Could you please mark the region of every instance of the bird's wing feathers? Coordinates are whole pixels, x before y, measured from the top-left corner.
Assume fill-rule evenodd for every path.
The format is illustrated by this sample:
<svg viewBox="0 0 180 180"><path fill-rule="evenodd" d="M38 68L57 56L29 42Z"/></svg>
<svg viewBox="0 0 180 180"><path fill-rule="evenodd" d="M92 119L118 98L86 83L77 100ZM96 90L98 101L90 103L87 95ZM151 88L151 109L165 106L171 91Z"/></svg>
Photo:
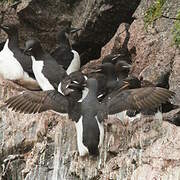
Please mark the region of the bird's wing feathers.
<svg viewBox="0 0 180 180"><path fill-rule="evenodd" d="M166 89L158 87L145 87L147 88L142 88L127 90L121 92L108 101L106 102L105 102L108 109L108 113L110 114L114 114L128 109L137 110L149 109L153 109L163 103L169 100L174 94L174 93Z"/></svg>
<svg viewBox="0 0 180 180"><path fill-rule="evenodd" d="M26 114L39 113L50 109L61 113L67 113L68 109L68 102L66 98L59 93L53 90L49 90L51 91L39 91L37 92L27 91L19 95L9 98L5 103L6 104L8 108L12 108L14 111L22 113L22 112Z"/></svg>
<svg viewBox="0 0 180 180"><path fill-rule="evenodd" d="M44 75L46 77L56 90L58 89L58 86L61 81L67 76L66 72L61 65L57 64L57 62L53 61L47 61L49 62L45 62L44 65L42 72ZM52 68L49 68L50 67Z"/></svg>
<svg viewBox="0 0 180 180"><path fill-rule="evenodd" d="M59 47L52 52L51 55L57 62L58 64L62 65L64 69L67 69L71 62L73 58L73 52L72 54L71 49L66 46L67 47Z"/></svg>

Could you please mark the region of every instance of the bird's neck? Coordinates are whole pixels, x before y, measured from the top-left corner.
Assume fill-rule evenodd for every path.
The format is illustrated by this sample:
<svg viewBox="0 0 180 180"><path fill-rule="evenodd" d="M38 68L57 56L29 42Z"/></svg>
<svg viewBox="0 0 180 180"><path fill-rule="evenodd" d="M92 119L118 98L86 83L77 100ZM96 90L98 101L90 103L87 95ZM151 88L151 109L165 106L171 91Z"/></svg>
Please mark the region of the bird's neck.
<svg viewBox="0 0 180 180"><path fill-rule="evenodd" d="M117 80L117 77L115 73L110 73L112 74L108 74L107 78L108 76L108 80Z"/></svg>
<svg viewBox="0 0 180 180"><path fill-rule="evenodd" d="M64 35L65 36L61 36L60 40L59 38L60 46L64 46L70 49L71 49L71 45L68 38Z"/></svg>
<svg viewBox="0 0 180 180"><path fill-rule="evenodd" d="M118 74L118 79L121 80L126 78L128 76L125 74Z"/></svg>
<svg viewBox="0 0 180 180"><path fill-rule="evenodd" d="M44 51L41 49L37 49L39 50L35 49L37 50L32 52L34 53L32 54L36 60L42 60L44 55Z"/></svg>
<svg viewBox="0 0 180 180"><path fill-rule="evenodd" d="M9 38L9 42L8 45L9 49L18 48L19 48L18 43L18 34L16 34L12 36L9 36L8 40Z"/></svg>

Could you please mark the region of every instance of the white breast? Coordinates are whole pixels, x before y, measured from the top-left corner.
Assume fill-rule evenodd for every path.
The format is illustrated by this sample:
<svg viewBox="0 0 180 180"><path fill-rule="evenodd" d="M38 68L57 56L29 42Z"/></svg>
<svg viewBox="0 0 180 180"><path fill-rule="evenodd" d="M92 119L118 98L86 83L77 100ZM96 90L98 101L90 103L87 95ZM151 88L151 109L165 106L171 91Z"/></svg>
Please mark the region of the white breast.
<svg viewBox="0 0 180 180"><path fill-rule="evenodd" d="M42 70L44 65L43 61L36 61L36 59L32 56L31 55L32 61L32 68L36 79L39 85L43 91L50 90L54 90L54 88L50 83L48 79L43 75Z"/></svg>
<svg viewBox="0 0 180 180"><path fill-rule="evenodd" d="M72 61L71 62L71 63L66 71L68 75L73 72L78 71L80 68L80 63L81 65L80 61L80 57L78 53L79 52L77 52L73 50L71 51L74 55L74 57Z"/></svg>
<svg viewBox="0 0 180 180"><path fill-rule="evenodd" d="M75 125L77 134L77 144L80 157L81 156L86 156L84 155L89 154L88 148L83 144L83 129L82 120L83 118L82 115L77 123L75 121Z"/></svg>
<svg viewBox="0 0 180 180"><path fill-rule="evenodd" d="M8 48L8 44L9 40L7 39L3 49L0 53L0 74L4 79L15 80L23 79L25 75L26 76L27 76L24 72L22 67L20 63L18 62L14 56L13 52Z"/></svg>

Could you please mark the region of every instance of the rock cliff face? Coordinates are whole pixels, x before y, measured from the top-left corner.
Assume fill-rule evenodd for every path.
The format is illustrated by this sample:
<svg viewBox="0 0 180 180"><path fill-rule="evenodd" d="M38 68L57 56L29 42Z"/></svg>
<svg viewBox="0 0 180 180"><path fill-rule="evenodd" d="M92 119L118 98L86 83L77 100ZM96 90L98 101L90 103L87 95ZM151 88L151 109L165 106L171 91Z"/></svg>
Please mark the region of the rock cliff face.
<svg viewBox="0 0 180 180"><path fill-rule="evenodd" d="M63 117L51 112L47 112L35 115L23 115L4 108L0 113L0 171L1 179L18 179L35 180L46 179L51 180L68 179L130 179L134 180L141 179L169 179L178 180L180 176L180 134L179 127L169 123L167 120L172 121L174 117L180 110L180 109L174 110L163 115L163 119L155 119L152 117L142 117L142 119L131 122L124 121L122 122L115 117L111 117L105 121L105 137L104 144L99 157L95 158L89 157L82 158L78 156L76 142L76 134L74 125L67 117ZM1 10L5 10L4 23L13 22L20 22L20 39L21 45L31 36L38 37L43 43L44 47L48 50L54 49L56 45L55 40L56 33L61 26L66 24L71 21L73 26L83 26L84 30L72 38L74 47L81 53L81 57L84 64L91 59L93 59L81 69L85 72L89 72L99 64L104 56L111 53L122 53L124 57L133 63L133 67L130 73L157 84L163 78L170 89L176 92L174 103L180 105L180 73L179 69L180 63L180 55L179 48L173 44L173 35L172 31L174 24L172 17L176 17L177 12L180 8L180 2L177 0L166 1L163 5L163 15L169 18L159 17L145 29L144 18L147 11L156 1L150 3L146 1L130 1L118 0L101 1L81 0L55 1L31 0L23 1L15 8L10 8L10 4L5 3L1 5ZM9 97L20 93L24 89L10 82L0 79L0 106ZM6 38L3 32L0 36L3 41Z"/></svg>

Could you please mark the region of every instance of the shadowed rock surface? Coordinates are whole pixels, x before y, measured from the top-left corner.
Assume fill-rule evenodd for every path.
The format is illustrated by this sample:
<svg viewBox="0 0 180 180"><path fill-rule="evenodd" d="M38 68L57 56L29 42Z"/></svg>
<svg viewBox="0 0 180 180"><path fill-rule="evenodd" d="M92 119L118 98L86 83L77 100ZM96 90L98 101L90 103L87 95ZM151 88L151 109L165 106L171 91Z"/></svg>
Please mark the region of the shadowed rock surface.
<svg viewBox="0 0 180 180"><path fill-rule="evenodd" d="M119 0L120 1L112 0L107 1L99 0L95 1L89 0L76 0L72 1L56 0L52 1L36 0L23 0L17 7L16 11L12 8L8 8L8 5L6 4L1 5L3 9L7 9L5 13L4 23L9 22L20 22L20 25L22 33L22 42L26 39L32 36L37 37L41 40L45 47L50 51L54 49L56 44L56 37L57 33L61 26L63 26L71 22L73 27L81 27L84 29L78 34L80 35L73 38L73 46L81 55L82 64L84 64L90 60L90 59L94 59L100 56L101 47L105 45L111 38L115 32L120 23L125 22L131 23L133 20L132 15L139 4L140 0L131 1Z"/></svg>
<svg viewBox="0 0 180 180"><path fill-rule="evenodd" d="M132 122L120 121L114 116L105 121L105 136L104 145L100 152L100 156L96 158L88 157L79 157L77 151L75 126L73 122L65 117L60 116L50 111L38 115L23 115L4 108L0 113L0 173L1 179L15 179L38 180L43 179L54 180L65 179L69 180L84 179L130 179L134 180L141 179L159 179L178 180L180 176L180 134L179 127L169 123L168 121L173 121L180 109L174 110L163 115L163 120L150 117L144 117L140 120L136 120ZM144 15L150 4L145 1L141 2L133 16L138 18L132 21L132 15L138 4L138 1L131 2L110 0L105 2L100 0L96 1L80 0L56 1L28 0L19 4L16 11L7 4L1 4L1 9L7 8L4 19L4 23L11 22L20 22L20 41L22 46L26 39L33 35L38 37L42 41L45 48L51 50L55 48L55 36L61 24L65 24L69 21L72 21L73 26L83 26L84 30L77 36L72 38L77 49L82 47L85 49L80 49L84 63L88 60L98 58L101 49L101 57L97 60L93 60L83 67L83 71L88 73L97 66L106 55L112 53L122 53L124 57L133 62L133 67L131 71L134 75L140 76L145 80L149 80L158 85L160 78L165 77L166 84L172 90L176 92L176 96L174 99L175 104L180 104L180 73L179 69L180 63L180 58L179 49L173 43L172 36L173 20L166 18L157 19L153 26L149 26L146 31L144 27ZM8 81L0 79L0 106L8 98L26 90ZM172 17L175 17L180 6L179 0L168 1L165 5L165 13ZM3 31L0 35L2 42L5 38ZM121 22L133 22L130 26ZM95 52L91 49L89 47L96 48ZM112 25L108 26L110 21L112 21Z"/></svg>

